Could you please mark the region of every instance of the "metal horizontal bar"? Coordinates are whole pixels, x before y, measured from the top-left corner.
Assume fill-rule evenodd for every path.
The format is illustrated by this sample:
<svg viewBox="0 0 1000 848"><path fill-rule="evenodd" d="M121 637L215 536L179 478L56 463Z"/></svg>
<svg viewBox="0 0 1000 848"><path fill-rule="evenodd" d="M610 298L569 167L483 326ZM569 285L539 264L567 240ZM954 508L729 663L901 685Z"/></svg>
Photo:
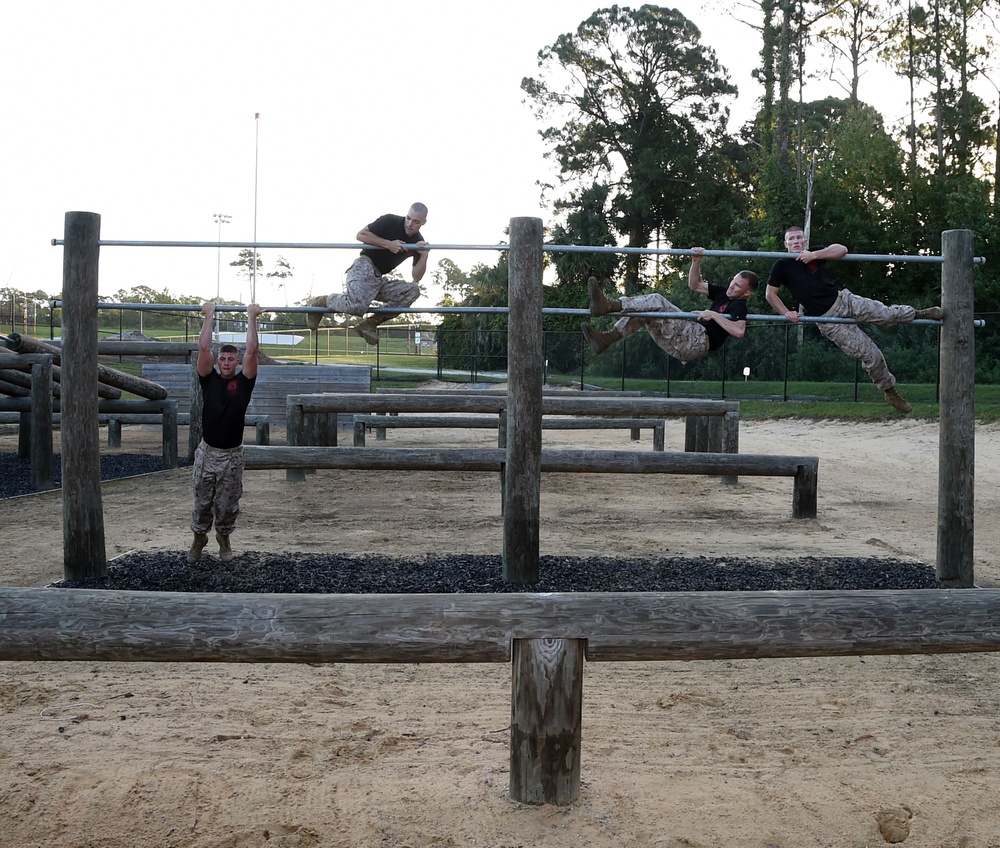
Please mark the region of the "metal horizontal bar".
<svg viewBox="0 0 1000 848"><path fill-rule="evenodd" d="M97 243L102 247L167 247L200 248L307 249L381 249L358 243L305 243L283 242L133 240L102 240ZM692 248L623 247L613 246L561 245L549 244L542 247L544 252L561 253L622 254L692 256L696 255ZM892 263L944 264L944 257L939 255L881 254L848 254L838 261L872 261ZM720 250L705 249L701 254L706 257L738 257L780 259L789 257L789 252ZM511 246L506 243L490 244L427 244L427 250L507 251ZM53 246L64 246L65 240L55 238L50 241ZM973 257L973 264L985 264L985 257Z"/></svg>
<svg viewBox="0 0 1000 848"><path fill-rule="evenodd" d="M369 307L367 313L416 314L494 314L505 315L509 313L509 307L394 307ZM182 304L97 302L96 309L161 312L200 312L202 304ZM608 313L608 317L632 317L698 320L700 312L630 312L626 313ZM307 306L260 307L264 313L325 313L329 311L321 307ZM587 308L574 308L552 307L541 309L543 315L593 317ZM845 324L865 323L850 318L800 316L799 323L807 324L838 323ZM790 323L783 315L749 314L746 320L756 323ZM246 313L246 306L218 304L215 312ZM916 319L909 324L941 326L942 321L931 319ZM51 303L52 308L61 308L63 301L54 299ZM978 319L973 322L974 327L985 326L985 320Z"/></svg>

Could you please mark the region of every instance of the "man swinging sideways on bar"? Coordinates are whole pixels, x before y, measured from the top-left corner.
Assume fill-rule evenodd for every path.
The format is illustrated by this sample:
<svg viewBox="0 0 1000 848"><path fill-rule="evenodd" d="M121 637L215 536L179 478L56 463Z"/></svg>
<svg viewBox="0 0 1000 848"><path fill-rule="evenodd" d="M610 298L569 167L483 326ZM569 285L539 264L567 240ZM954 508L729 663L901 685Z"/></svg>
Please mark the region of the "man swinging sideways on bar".
<svg viewBox="0 0 1000 848"><path fill-rule="evenodd" d="M713 300L709 309L698 311L698 320L627 316L619 319L611 331L601 333L586 323L582 324L583 334L597 354L601 354L612 345L644 326L657 345L667 353L685 364L703 357L722 346L730 337L741 338L745 335L748 310L746 300L758 286L758 276L750 270L740 271L726 287L708 284L702 277L701 266L704 248L692 248L694 254L688 281L689 289ZM678 312L682 311L659 293L653 293L613 300L606 296L596 278L590 277L588 283L591 315L599 316L614 313L645 312Z"/></svg>
<svg viewBox="0 0 1000 848"><path fill-rule="evenodd" d="M792 225L784 233L785 248L795 256L776 260L771 270L766 287L766 301L779 313L793 323L798 323L800 310L789 310L780 297L779 290L783 287L791 293L803 315L848 318L872 324L891 325L912 322L915 318L940 320L943 316L942 308L935 306L917 310L908 305L886 305L879 301L859 296L839 287L825 267L827 261L842 259L849 251L842 244L833 244L811 250L802 227ZM857 324L830 322L818 324L819 332L832 341L847 355L858 360L895 410L904 414L909 413L913 407L896 389L896 379L888 368L884 355L873 340Z"/></svg>
<svg viewBox="0 0 1000 848"><path fill-rule="evenodd" d="M331 311L358 316L363 316L373 301L379 301L388 306L409 307L420 295L419 283L426 271L428 251L420 229L427 221L427 207L422 203L413 203L405 216L389 214L383 215L360 230L357 235L357 240L368 246L345 272L345 292L315 297L310 305L323 307ZM380 313L365 318L354 326L353 330L372 346L379 343L378 326L396 317L399 313ZM383 277L404 262L408 258L412 258L412 282ZM307 314L307 324L313 332L318 329L323 316L317 312Z"/></svg>

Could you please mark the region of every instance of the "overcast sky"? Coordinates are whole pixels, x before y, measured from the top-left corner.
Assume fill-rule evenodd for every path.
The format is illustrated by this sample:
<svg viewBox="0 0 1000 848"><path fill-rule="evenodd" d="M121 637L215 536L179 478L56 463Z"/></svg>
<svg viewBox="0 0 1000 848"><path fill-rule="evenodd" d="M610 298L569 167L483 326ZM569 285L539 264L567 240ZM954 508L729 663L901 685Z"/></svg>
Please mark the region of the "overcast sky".
<svg viewBox="0 0 1000 848"><path fill-rule="evenodd" d="M356 4L332 0L135 2L25 0L0 7L0 127L0 286L53 293L61 289L62 248L50 246L51 238L62 238L66 210L100 213L102 239L214 241L221 235L213 213L233 216L221 230L222 241L253 241L255 217L259 242L353 243L357 230L385 212L404 214L411 201L422 200L430 209L424 236L433 244L496 244L512 216L538 216L550 223L535 183L553 175L519 82L537 71L537 52L607 4L588 0L508 0L500 5L461 0ZM251 293L228 265L238 250L216 249L106 247L101 251L100 290L104 297L139 284L212 300L219 280L222 297L247 302ZM740 123L753 114L760 93L749 74L758 60L759 38L720 9L718 0L671 2L696 24L741 91L732 111ZM285 292L258 273L256 299L262 306L293 304L308 295L337 291L355 251L283 250L295 273ZM444 255L468 272L476 262L495 263L496 253L432 251L430 272ZM265 273L273 269L278 250L261 250ZM437 303L441 292L432 289L420 305Z"/></svg>

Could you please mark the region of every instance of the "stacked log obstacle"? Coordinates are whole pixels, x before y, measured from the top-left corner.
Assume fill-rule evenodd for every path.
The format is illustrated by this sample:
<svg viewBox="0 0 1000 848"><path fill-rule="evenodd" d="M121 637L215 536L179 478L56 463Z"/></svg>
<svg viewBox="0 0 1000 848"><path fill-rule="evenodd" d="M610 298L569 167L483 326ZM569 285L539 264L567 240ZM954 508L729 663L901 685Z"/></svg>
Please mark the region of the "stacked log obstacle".
<svg viewBox="0 0 1000 848"><path fill-rule="evenodd" d="M97 384L120 390L112 397L120 398L120 391L124 390L143 398L153 400L162 400L167 398L167 392L162 386L150 381L109 367L96 362ZM12 332L9 337L8 348L17 353L46 353L52 355L54 364L60 364L63 353L63 346L58 346Z"/></svg>
<svg viewBox="0 0 1000 848"><path fill-rule="evenodd" d="M0 589L0 659L59 660L463 662L512 661L510 798L525 803L569 804L577 799L580 782L583 659L701 659L1000 651L1000 631L995 620L1000 590L871 592L661 593L378 595L341 596L142 593L46 589ZM503 461L517 478L517 498L505 491L504 577L525 574L529 584L537 561L538 484L541 468L541 309L541 222L537 219L511 219L511 341L508 355L530 361L509 361L508 409L515 427ZM954 488L939 497L939 578L972 587L972 474L970 446L963 444L971 400L965 396L948 417L942 415L942 457L961 466L948 474ZM96 311L99 215L67 212L64 265L64 322L72 330L74 361L96 354L96 332L87 334ZM945 264L941 285L962 290L943 293L942 349L956 345L948 357L942 352L943 379L972 389L966 322L971 328L972 234L964 230L943 233ZM64 520L64 569L68 580L91 576L81 561L99 560L103 574L103 515L90 515L101 532L101 555L85 560L83 550L97 535L77 520ZM97 368L67 369L65 388L73 390L64 413L76 426L97 428L96 411L76 402L78 393L91 394ZM97 483L96 502L100 506L99 459L86 445L72 442L74 465L83 483ZM71 512L93 503L95 494L83 485L63 489ZM517 548L517 532L527 529L532 539Z"/></svg>

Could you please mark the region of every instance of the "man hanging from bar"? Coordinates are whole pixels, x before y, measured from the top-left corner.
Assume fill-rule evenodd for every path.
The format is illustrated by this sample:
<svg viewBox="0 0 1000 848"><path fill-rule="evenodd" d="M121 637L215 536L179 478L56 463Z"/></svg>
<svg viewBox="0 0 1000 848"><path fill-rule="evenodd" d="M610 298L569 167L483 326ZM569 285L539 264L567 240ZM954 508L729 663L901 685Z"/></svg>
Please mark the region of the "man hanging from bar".
<svg viewBox="0 0 1000 848"><path fill-rule="evenodd" d="M240 509L244 469L243 440L245 417L257 376L259 348L257 318L261 311L257 303L247 306L246 344L241 370L237 372L240 359L235 345L225 343L220 347L217 362L212 350L214 303L208 302L202 306L203 325L199 338L198 372L203 401L202 424L203 437L195 453L193 468L194 500L191 521L193 540L186 560L193 564L199 560L214 522L220 560L230 562L234 556L230 540Z"/></svg>
<svg viewBox="0 0 1000 848"><path fill-rule="evenodd" d="M708 284L702 277L701 266L704 248L693 248L694 254L688 280L689 290L709 297L712 301L710 308L698 312L698 320L633 316L621 317L610 331L601 333L585 322L581 325L583 334L597 354L601 354L616 342L645 327L656 344L667 353L685 364L705 356L722 346L730 337L741 338L746 334L747 300L758 284L758 276L750 270L740 271L726 287ZM661 294L653 293L613 300L606 296L596 278L590 277L588 283L591 315L599 316L615 313L646 312L682 312Z"/></svg>
<svg viewBox="0 0 1000 848"><path fill-rule="evenodd" d="M405 216L389 214L383 215L357 232L357 240L374 249L366 248L348 269L345 276L345 292L315 297L310 305L323 307L331 311L360 316L364 315L373 301L380 301L387 306L410 306L420 295L419 282L426 272L428 251L420 229L427 221L427 207L422 203L413 203ZM379 337L377 327L400 314L379 313L364 319L354 326L354 331L370 345L378 345ZM412 257L412 282L383 277L408 259ZM307 324L312 331L318 330L323 314L316 312L307 315Z"/></svg>
<svg viewBox="0 0 1000 848"><path fill-rule="evenodd" d="M840 289L825 267L827 261L840 259L849 252L843 244L833 244L810 251L803 227L793 226L784 231L785 248L796 256L776 260L772 268L767 283L765 299L778 313L797 324L800 314L799 310L789 310L779 295L779 289L784 286L792 295L804 315L852 319L874 324L889 325L912 322L915 318L940 320L944 315L938 305L918 310L908 305L886 305L879 301L853 294L847 289ZM819 323L819 331L849 356L860 361L874 383L882 390L887 401L899 412L905 414L912 410L912 405L896 390L896 379L889 370L883 353L872 339L856 323Z"/></svg>

